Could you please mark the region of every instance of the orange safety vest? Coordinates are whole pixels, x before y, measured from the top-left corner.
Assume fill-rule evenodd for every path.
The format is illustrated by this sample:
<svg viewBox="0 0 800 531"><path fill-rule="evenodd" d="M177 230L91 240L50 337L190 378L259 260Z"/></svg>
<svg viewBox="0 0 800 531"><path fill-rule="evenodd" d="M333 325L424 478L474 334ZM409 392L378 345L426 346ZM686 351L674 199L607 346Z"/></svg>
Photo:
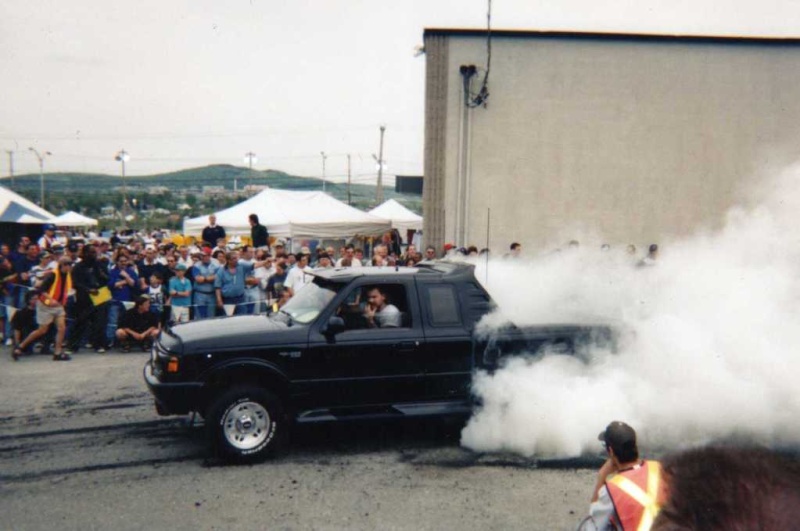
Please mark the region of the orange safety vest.
<svg viewBox="0 0 800 531"><path fill-rule="evenodd" d="M662 476L661 464L656 461L644 461L641 465L621 472L605 482L623 531L649 531L666 497L666 491Z"/></svg>

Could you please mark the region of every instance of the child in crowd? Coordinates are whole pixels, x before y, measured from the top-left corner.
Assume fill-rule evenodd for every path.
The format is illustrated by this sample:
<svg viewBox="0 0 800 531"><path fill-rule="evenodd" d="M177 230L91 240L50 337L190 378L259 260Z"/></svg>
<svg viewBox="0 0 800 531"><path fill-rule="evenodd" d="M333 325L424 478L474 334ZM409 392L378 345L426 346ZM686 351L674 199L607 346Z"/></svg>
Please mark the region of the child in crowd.
<svg viewBox="0 0 800 531"><path fill-rule="evenodd" d="M172 319L175 324L183 323L189 321L192 289L192 284L190 280L186 278L187 265L178 263L175 270L176 276L169 279L169 292L172 311Z"/></svg>
<svg viewBox="0 0 800 531"><path fill-rule="evenodd" d="M150 277L150 284L144 294L150 299L150 311L156 315L159 323L163 322L162 316L163 316L166 303L166 290L163 284L163 275L159 272L154 272Z"/></svg>

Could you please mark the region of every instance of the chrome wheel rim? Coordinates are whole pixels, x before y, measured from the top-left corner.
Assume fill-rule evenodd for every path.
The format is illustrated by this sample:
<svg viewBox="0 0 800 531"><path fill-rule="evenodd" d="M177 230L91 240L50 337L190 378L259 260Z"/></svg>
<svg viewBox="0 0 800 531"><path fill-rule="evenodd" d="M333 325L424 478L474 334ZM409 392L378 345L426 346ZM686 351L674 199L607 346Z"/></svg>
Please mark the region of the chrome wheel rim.
<svg viewBox="0 0 800 531"><path fill-rule="evenodd" d="M267 437L271 423L269 412L260 404L249 400L236 405L229 410L223 420L223 432L228 443L239 450L250 450L262 444Z"/></svg>

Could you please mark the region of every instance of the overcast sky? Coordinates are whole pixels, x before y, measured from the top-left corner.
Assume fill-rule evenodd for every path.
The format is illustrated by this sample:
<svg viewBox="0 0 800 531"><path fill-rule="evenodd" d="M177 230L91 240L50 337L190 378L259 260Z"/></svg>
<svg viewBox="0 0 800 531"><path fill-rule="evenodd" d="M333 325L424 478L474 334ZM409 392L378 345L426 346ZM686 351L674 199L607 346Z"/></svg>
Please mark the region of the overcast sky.
<svg viewBox="0 0 800 531"><path fill-rule="evenodd" d="M327 153L327 176L334 179L346 175L346 154L351 153L355 182L375 182L373 154L378 152L380 123L386 125L385 154L390 174L423 174L424 57L413 57L425 27L486 28L487 0L281 0L1 0L0 5L0 148L15 151L15 174L39 170L29 145L54 154L45 161L45 171L120 172L114 156L122 147L129 152L128 175L140 175L216 163L244 165L243 155L250 150L258 155L257 169L277 169L300 175L321 176L323 151ZM631 32L681 34L800 36L800 3L796 0L540 0L493 0L492 28ZM0 177L9 175L8 156L0 152Z"/></svg>

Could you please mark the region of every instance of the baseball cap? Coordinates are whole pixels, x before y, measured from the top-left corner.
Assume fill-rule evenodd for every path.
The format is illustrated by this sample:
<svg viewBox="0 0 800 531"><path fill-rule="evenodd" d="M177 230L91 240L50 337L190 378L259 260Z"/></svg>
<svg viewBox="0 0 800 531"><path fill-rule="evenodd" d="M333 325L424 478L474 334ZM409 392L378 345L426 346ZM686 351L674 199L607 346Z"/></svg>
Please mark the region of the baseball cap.
<svg viewBox="0 0 800 531"><path fill-rule="evenodd" d="M598 436L598 440L613 448L620 448L626 445L636 445L636 433L634 429L626 423L619 421L612 421Z"/></svg>
<svg viewBox="0 0 800 531"><path fill-rule="evenodd" d="M187 270L187 266L183 263L178 263L176 267L176 270L186 271Z"/></svg>

